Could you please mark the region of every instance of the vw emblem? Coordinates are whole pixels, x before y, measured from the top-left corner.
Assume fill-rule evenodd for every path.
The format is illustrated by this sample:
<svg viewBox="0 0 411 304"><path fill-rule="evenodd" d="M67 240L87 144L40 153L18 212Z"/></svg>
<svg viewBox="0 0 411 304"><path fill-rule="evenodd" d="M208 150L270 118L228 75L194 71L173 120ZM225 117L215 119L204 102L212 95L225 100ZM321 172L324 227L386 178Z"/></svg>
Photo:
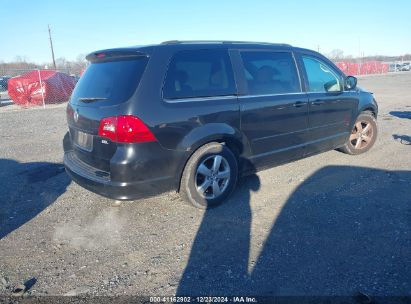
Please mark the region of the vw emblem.
<svg viewBox="0 0 411 304"><path fill-rule="evenodd" d="M79 117L78 108L75 112L74 110L73 117L75 122L78 122Z"/></svg>

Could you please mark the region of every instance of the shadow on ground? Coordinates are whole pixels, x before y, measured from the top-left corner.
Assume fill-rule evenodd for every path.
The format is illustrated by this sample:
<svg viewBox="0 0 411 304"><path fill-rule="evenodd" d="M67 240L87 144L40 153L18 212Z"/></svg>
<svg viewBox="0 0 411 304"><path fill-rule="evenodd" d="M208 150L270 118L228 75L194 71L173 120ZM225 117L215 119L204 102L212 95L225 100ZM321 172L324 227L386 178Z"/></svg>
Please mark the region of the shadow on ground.
<svg viewBox="0 0 411 304"><path fill-rule="evenodd" d="M411 136L398 134L393 134L393 139L399 142L404 145L411 145Z"/></svg>
<svg viewBox="0 0 411 304"><path fill-rule="evenodd" d="M399 118L410 119L411 119L411 111L392 111L388 113L391 115Z"/></svg>
<svg viewBox="0 0 411 304"><path fill-rule="evenodd" d="M10 159L0 159L0 239L21 226L33 218L54 202L59 196L65 192L70 180L66 174L62 174L64 171L64 166L60 164L41 162L20 163Z"/></svg>
<svg viewBox="0 0 411 304"><path fill-rule="evenodd" d="M411 249L410 226L411 213L410 204L411 171L386 171L360 167L340 166L328 166L316 172L299 186L290 196L277 217L255 263L249 262L251 217L250 193L259 189L260 183L257 176L247 179L228 204L206 211L192 247L190 257L180 281L177 294L182 295L299 295L314 296L331 295L354 296L360 292L373 295L411 295L411 266L409 254ZM277 201L273 200L268 203L274 208L279 206Z"/></svg>

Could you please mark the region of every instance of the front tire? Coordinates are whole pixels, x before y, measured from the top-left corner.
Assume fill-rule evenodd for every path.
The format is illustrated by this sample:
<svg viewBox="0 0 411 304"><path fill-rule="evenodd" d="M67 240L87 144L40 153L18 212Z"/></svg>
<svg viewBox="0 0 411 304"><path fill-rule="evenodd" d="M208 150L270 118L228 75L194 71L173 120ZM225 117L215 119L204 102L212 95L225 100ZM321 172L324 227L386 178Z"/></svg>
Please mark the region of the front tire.
<svg viewBox="0 0 411 304"><path fill-rule="evenodd" d="M364 153L368 151L374 144L376 140L378 131L377 122L375 118L372 113L368 112L362 112L358 117L354 125L351 133L346 143L340 150L345 153L352 155L356 155Z"/></svg>
<svg viewBox="0 0 411 304"><path fill-rule="evenodd" d="M238 176L238 164L237 159L233 152L224 144L213 142L200 147L189 159L184 169L180 184L180 195L185 201L198 208L204 209L214 207L220 205L232 192L235 188Z"/></svg>

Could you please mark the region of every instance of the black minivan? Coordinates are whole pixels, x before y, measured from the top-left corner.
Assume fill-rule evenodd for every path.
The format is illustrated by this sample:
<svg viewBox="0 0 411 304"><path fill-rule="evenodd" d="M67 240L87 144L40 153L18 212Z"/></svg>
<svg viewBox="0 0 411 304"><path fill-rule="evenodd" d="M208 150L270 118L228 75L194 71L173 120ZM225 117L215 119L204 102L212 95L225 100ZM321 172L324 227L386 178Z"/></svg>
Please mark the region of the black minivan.
<svg viewBox="0 0 411 304"><path fill-rule="evenodd" d="M239 176L332 149L338 149L349 154L360 154L370 149L376 140L378 107L372 94L357 87L356 77L345 75L329 60L317 52L282 44L224 41L170 41L155 45L104 50L91 53L86 57L90 64L77 84L67 107L67 118L69 130L64 139L64 164L69 175L80 185L104 196L119 200L131 200L173 190L178 191L184 199L200 209L214 206L224 201L234 189Z"/></svg>

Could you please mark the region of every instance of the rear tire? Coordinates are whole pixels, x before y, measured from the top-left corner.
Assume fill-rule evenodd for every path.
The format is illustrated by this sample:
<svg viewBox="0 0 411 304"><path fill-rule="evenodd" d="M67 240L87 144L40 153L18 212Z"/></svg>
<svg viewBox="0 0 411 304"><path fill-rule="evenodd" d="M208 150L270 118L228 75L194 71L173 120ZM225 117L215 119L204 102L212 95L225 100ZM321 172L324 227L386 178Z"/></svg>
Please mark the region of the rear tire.
<svg viewBox="0 0 411 304"><path fill-rule="evenodd" d="M354 155L358 155L367 152L374 144L376 140L378 131L377 122L375 118L372 113L368 112L362 112L358 117L354 125L351 133L344 146L339 149L341 151L347 154Z"/></svg>
<svg viewBox="0 0 411 304"><path fill-rule="evenodd" d="M224 200L228 198L235 188L238 176L238 164L237 159L233 152L225 145L216 142L212 142L201 147L191 156L186 165L183 172L180 184L180 195L185 201L198 208L205 209L220 205Z"/></svg>

